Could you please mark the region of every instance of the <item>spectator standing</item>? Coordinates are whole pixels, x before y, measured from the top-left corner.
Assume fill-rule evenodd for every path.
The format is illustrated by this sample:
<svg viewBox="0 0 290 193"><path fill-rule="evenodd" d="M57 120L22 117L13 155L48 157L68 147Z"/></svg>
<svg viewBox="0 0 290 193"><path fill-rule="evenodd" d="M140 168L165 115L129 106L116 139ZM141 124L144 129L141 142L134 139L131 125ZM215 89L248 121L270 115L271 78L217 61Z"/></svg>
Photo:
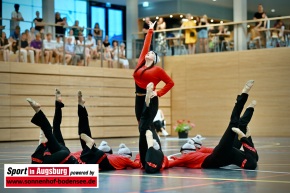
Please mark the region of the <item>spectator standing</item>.
<svg viewBox="0 0 290 193"><path fill-rule="evenodd" d="M197 38L196 29L194 28L190 28L192 29L185 29L185 42L188 46L188 53L190 54L194 54L195 52L195 46ZM181 28L195 27L196 25L192 19L191 13L186 15L187 21L184 21L182 25L181 24Z"/></svg>
<svg viewBox="0 0 290 193"><path fill-rule="evenodd" d="M254 29L255 31L255 35L253 36L260 36L261 40L261 43L265 48L266 44L266 31L260 31L261 29L265 29L267 26L267 21L260 21L256 22L256 25ZM267 17L267 16L264 11L263 8L262 4L259 4L258 7L258 13L257 11L254 15L254 19L253 17L254 20L261 19L266 19Z"/></svg>
<svg viewBox="0 0 290 193"><path fill-rule="evenodd" d="M55 15L55 24L60 25L62 26L55 26L55 31L56 35L60 35L62 38L64 35L64 30L63 26L67 23L60 17L60 13L58 12L56 12Z"/></svg>
<svg viewBox="0 0 290 193"><path fill-rule="evenodd" d="M157 30L165 30L166 28L166 23L162 17L160 17L157 23L156 31ZM162 35L166 37L166 33L164 32L160 32L157 34L162 33ZM158 35L157 36L158 38Z"/></svg>
<svg viewBox="0 0 290 193"><path fill-rule="evenodd" d="M219 30L217 34L219 35L219 47L220 51L226 51L223 49L221 48L226 48L226 43L224 42L225 38L224 34L226 34L227 30L223 25L221 25L218 27L218 31Z"/></svg>
<svg viewBox="0 0 290 193"><path fill-rule="evenodd" d="M200 19L199 26L204 26L206 27L199 28L198 36L199 40L199 52L203 53L207 53L208 51L208 30L206 26L209 24L208 21L207 15L202 15L204 16Z"/></svg>
<svg viewBox="0 0 290 193"><path fill-rule="evenodd" d="M101 29L100 28L99 23L95 23L94 29L93 32L95 33L93 33L97 43L98 40L102 40L103 38L103 33Z"/></svg>
<svg viewBox="0 0 290 193"><path fill-rule="evenodd" d="M35 25L35 30L38 32L43 32L41 31L45 28L44 27L41 23L43 22L43 18L40 18L39 14L40 15L39 11L36 11L36 19L35 17L33 21Z"/></svg>
<svg viewBox="0 0 290 193"><path fill-rule="evenodd" d="M22 16L21 12L19 12L20 5L18 4L16 4L14 5L15 11L13 11L11 15L10 28L11 34L13 29L14 30L17 27L15 26L20 26L19 21L24 21L24 20Z"/></svg>
<svg viewBox="0 0 290 193"><path fill-rule="evenodd" d="M0 40L0 49L3 53L3 58L5 62L8 62L9 60L10 51L10 47L11 43L8 40L6 36L6 33L4 32L2 32Z"/></svg>
<svg viewBox="0 0 290 193"><path fill-rule="evenodd" d="M144 34L144 40L149 30L149 28L150 18L148 17L146 17L144 22L142 31ZM152 41L153 43L153 38L151 39L150 50L153 50L153 45Z"/></svg>
<svg viewBox="0 0 290 193"><path fill-rule="evenodd" d="M75 23L73 27L72 25L73 29L72 27L73 33L73 34L76 40L78 40L79 32L83 32L84 28L79 27L79 21L77 20L75 20Z"/></svg>
<svg viewBox="0 0 290 193"><path fill-rule="evenodd" d="M34 40L32 40L30 44L31 50L33 50L35 54L35 62L38 63L39 63L39 59L42 49L42 44L41 35L42 34L38 33L37 32L36 37Z"/></svg>
<svg viewBox="0 0 290 193"><path fill-rule="evenodd" d="M284 35L285 25L281 19L279 19L275 22L274 27L275 28L276 28L278 33L278 37L282 39L284 39Z"/></svg>
<svg viewBox="0 0 290 193"><path fill-rule="evenodd" d="M155 29L160 30L165 30L166 28L166 23L162 17L160 17L157 23L157 28Z"/></svg>

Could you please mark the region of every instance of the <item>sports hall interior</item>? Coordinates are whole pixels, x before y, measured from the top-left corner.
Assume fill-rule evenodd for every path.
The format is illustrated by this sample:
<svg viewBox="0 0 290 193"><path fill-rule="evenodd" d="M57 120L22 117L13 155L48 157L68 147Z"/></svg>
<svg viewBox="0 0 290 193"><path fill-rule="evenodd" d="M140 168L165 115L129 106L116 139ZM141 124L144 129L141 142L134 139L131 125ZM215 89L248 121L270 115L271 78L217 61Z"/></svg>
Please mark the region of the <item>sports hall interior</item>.
<svg viewBox="0 0 290 193"><path fill-rule="evenodd" d="M160 64L171 77L176 85L165 95L159 99L159 107L163 110L166 120L166 129L169 135L165 137L160 135L162 147L166 156L179 153L180 148L187 140L178 138L174 128L178 120L189 120L195 123L196 127L189 132L189 137L194 137L197 133L205 137L204 146L215 147L227 127L236 95L240 93L246 81L251 79L255 80L255 84L249 95L249 101L256 99L257 105L250 126L254 143L260 157L257 170L242 170L234 166L230 166L219 169L201 169L173 168L162 171L156 174L147 174L143 171L138 169L132 169L99 173L99 189L21 189L22 193L47 192L79 193L96 192L191 192L195 191L204 192L289 192L290 184L290 53L290 44L282 47L219 52L188 55L163 56ZM137 61L134 57L130 62L130 69L114 68L108 68L105 64L101 66L99 62L92 61L92 65L86 66L35 64L12 61L8 62L0 61L0 167L1 192L6 193L18 192L18 189L3 189L4 164L29 164L31 155L38 145L39 129L30 122L34 112L25 99L31 97L41 104L43 110L52 124L54 109L54 92L56 87L61 90L64 104L61 130L67 144L71 151L76 151L81 148L78 138L77 90L81 90L85 99L93 138L98 143L105 139L116 152L120 143L124 143L133 151L133 158L138 152L138 124L136 120L134 108L135 100L135 83L132 75ZM139 20L139 26L143 17L157 15L146 15L143 11ZM167 1L158 0L157 5L166 5ZM196 2L199 6L203 1L188 0L192 3ZM215 7L212 3L204 3L203 6ZM277 1L277 10L282 7ZM165 84L159 83L157 90ZM154 1L149 1L149 5L154 5ZM284 21L289 24L289 16ZM131 11L127 8L127 15Z"/></svg>

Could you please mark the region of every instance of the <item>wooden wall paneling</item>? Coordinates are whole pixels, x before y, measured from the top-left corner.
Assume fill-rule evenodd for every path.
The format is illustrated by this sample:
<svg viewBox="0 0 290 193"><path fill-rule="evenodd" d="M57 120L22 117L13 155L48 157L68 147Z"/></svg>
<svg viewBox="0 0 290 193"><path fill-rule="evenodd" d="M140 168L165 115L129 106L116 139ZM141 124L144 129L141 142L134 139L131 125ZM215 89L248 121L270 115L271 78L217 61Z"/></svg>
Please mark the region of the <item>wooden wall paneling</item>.
<svg viewBox="0 0 290 193"><path fill-rule="evenodd" d="M38 140L39 132L39 128L32 124L30 121L35 112L33 110L25 99L30 97L39 102L50 123L52 124L54 112L55 88L59 88L62 93L62 99L65 105L63 109L63 118L61 126L63 135L65 139L74 139L78 138L77 132L78 126L77 103L77 91L82 90L86 103L86 107L88 111L91 129L96 138L111 137L139 136L138 128L134 110L135 96L135 88L134 81L132 76L133 70L82 67L68 66L61 66L42 64L38 65L15 63L12 62L0 69L0 82L1 86L0 104L1 108L0 112L1 130L4 134L0 137L0 141L34 140ZM169 129L171 122L171 108L170 92L160 99L160 105L167 117L166 121Z"/></svg>
<svg viewBox="0 0 290 193"><path fill-rule="evenodd" d="M63 85L83 86L88 86L92 87L99 86L103 86L103 78L101 77L77 76L61 76L60 80L60 84Z"/></svg>
<svg viewBox="0 0 290 193"><path fill-rule="evenodd" d="M11 84L15 84L36 85L59 85L60 80L58 75L49 75L39 74L41 75L33 74L27 74L11 73Z"/></svg>
<svg viewBox="0 0 290 193"><path fill-rule="evenodd" d="M237 52L228 52L208 55L204 54L183 57L186 63L175 61L183 58L177 56L171 57L166 57L166 69L173 72L173 78L176 84L172 91L172 119L174 124L176 119L184 118L192 118L195 122L197 126L190 134L194 135L198 133L211 136L221 136L225 129L228 123L231 111L235 101L236 94L238 94L247 80L252 79L256 81L254 87L251 91L247 105L251 100L255 99L259 102L250 125L254 128L252 134L258 136L290 136L289 126L290 106L289 102L290 90L290 75L290 62L289 48L279 48L277 49L268 49ZM183 91L186 93L186 97L179 95Z"/></svg>
<svg viewBox="0 0 290 193"><path fill-rule="evenodd" d="M10 106L10 102L11 100L9 95L0 95L0 106Z"/></svg>
<svg viewBox="0 0 290 193"><path fill-rule="evenodd" d="M186 113L186 107L187 103L186 96L186 84L185 86L186 80L186 70L184 67L186 62L186 58L182 56L176 56L174 57L165 57L165 70L168 71L170 70L172 72L171 76L175 84L171 91L171 102L170 100L171 108L171 119L172 125L176 125L175 124L178 119L182 119L185 117ZM170 131L172 135L177 135L177 133L173 131L173 126Z"/></svg>
<svg viewBox="0 0 290 193"><path fill-rule="evenodd" d="M8 128L3 129L5 128L0 128L1 133L0 137L0 141L10 141L11 137L11 130L8 126Z"/></svg>
<svg viewBox="0 0 290 193"><path fill-rule="evenodd" d="M13 73L19 73L36 74L59 74L59 71L60 65L56 65L40 64L22 63L14 62L10 62L10 72Z"/></svg>
<svg viewBox="0 0 290 193"><path fill-rule="evenodd" d="M8 95L6 94L10 93L10 84L4 83L0 83L1 88L0 91L0 95Z"/></svg>
<svg viewBox="0 0 290 193"><path fill-rule="evenodd" d="M2 72L4 73L0 73L0 84L3 83L10 83L10 73Z"/></svg>
<svg viewBox="0 0 290 193"><path fill-rule="evenodd" d="M0 72L10 72L10 63L5 62L1 62L0 68Z"/></svg>
<svg viewBox="0 0 290 193"><path fill-rule="evenodd" d="M71 66L60 66L59 69L59 73L60 75L77 76L82 76L97 77L101 77L103 76L103 72L104 68L100 68L90 67L91 66L87 67Z"/></svg>

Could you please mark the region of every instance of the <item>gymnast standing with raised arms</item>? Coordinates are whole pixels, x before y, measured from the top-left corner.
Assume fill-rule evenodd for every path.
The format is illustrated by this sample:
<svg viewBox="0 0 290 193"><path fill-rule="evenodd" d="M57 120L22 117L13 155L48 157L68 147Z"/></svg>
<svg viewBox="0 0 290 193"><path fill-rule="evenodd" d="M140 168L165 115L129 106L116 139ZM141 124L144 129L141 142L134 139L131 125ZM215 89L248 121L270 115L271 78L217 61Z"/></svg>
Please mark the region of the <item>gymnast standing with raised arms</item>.
<svg viewBox="0 0 290 193"><path fill-rule="evenodd" d="M136 67L133 75L135 82L136 91L135 106L135 115L139 124L143 110L145 107L145 101L147 84L153 92L150 92L151 96L150 95L151 101L151 108L150 115L152 118L152 122L158 110L158 98L164 95L174 86L174 82L172 80L162 68L155 65L161 60L155 51L149 51L150 46L153 32L154 24L155 26L156 20L153 24L150 20L149 25L149 29L147 34L145 38L144 44ZM139 144L140 158L143 165L145 161L145 156L142 152L146 153L147 149L147 143L145 138L145 141L139 139ZM161 90L155 91L156 86L160 81L164 81L165 85ZM156 132L152 128L153 137L159 144L161 150L161 144ZM139 130L140 135L145 135L144 131Z"/></svg>

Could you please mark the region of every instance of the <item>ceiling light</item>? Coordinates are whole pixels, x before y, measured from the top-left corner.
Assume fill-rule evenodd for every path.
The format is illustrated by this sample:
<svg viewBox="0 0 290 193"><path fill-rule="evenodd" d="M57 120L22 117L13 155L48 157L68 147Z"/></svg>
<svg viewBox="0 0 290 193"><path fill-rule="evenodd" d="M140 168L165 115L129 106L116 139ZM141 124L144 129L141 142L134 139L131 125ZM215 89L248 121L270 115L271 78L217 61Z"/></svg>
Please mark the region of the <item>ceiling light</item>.
<svg viewBox="0 0 290 193"><path fill-rule="evenodd" d="M217 0L212 0L215 1Z"/></svg>
<svg viewBox="0 0 290 193"><path fill-rule="evenodd" d="M210 22L213 22L215 20L211 19Z"/></svg>
<svg viewBox="0 0 290 193"><path fill-rule="evenodd" d="M157 17L156 15L156 19L159 19L158 15Z"/></svg>
<svg viewBox="0 0 290 193"><path fill-rule="evenodd" d="M275 9L271 9L271 12L275 12Z"/></svg>
<svg viewBox="0 0 290 193"><path fill-rule="evenodd" d="M172 16L174 15L170 15L170 18L174 17Z"/></svg>
<svg viewBox="0 0 290 193"><path fill-rule="evenodd" d="M145 3L144 1L142 5L144 6L142 7L148 7L149 6L149 2L145 1Z"/></svg>
<svg viewBox="0 0 290 193"><path fill-rule="evenodd" d="M143 18L143 21L145 21L145 18Z"/></svg>
<svg viewBox="0 0 290 193"><path fill-rule="evenodd" d="M247 28L250 28L250 25L247 25Z"/></svg>
<svg viewBox="0 0 290 193"><path fill-rule="evenodd" d="M191 16L191 19L193 19L193 16Z"/></svg>
<svg viewBox="0 0 290 193"><path fill-rule="evenodd" d="M223 21L220 21L221 24L223 24Z"/></svg>
<svg viewBox="0 0 290 193"><path fill-rule="evenodd" d="M180 18L183 18L183 15L180 15Z"/></svg>

